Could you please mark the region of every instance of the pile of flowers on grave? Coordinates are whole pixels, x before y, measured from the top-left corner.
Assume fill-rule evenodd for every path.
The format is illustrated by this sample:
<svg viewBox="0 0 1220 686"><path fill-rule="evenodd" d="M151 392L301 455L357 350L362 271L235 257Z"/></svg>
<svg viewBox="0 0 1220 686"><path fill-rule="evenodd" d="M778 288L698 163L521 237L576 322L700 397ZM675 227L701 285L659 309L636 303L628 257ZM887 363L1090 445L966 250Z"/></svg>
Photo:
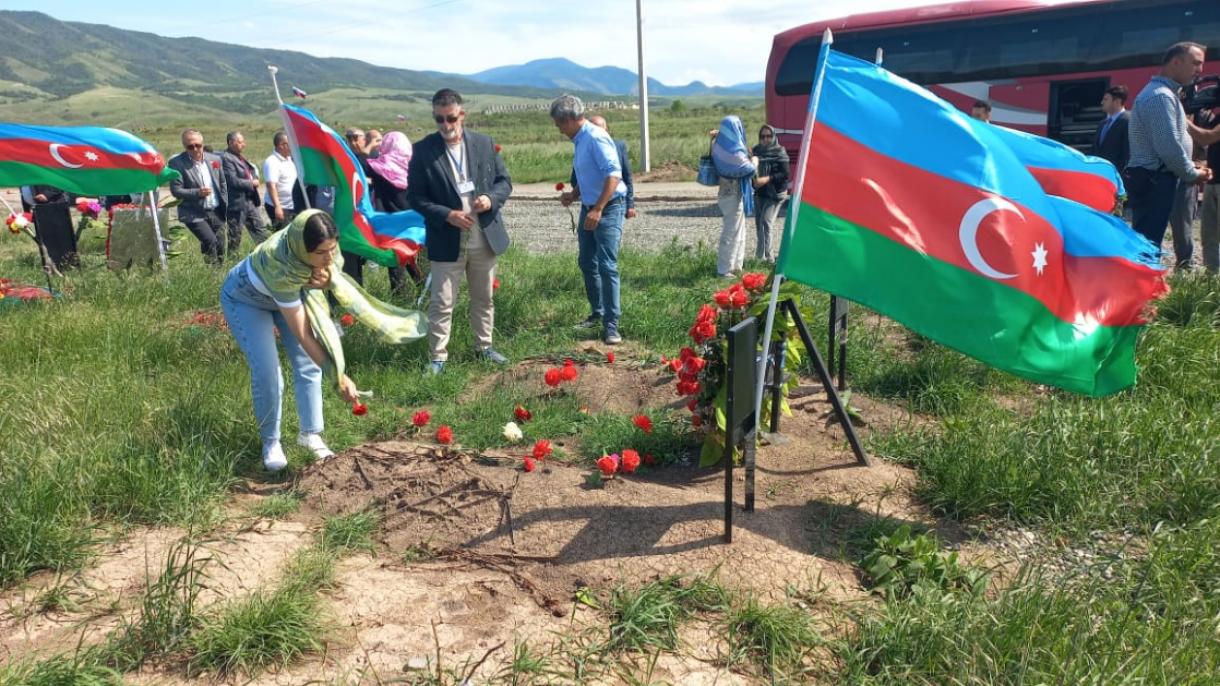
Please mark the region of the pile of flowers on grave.
<svg viewBox="0 0 1220 686"><path fill-rule="evenodd" d="M762 273L745 273L740 280L713 294L712 301L701 306L688 333L693 344L682 348L676 357L662 361L675 376L675 391L678 396L685 397L692 427L704 436L700 456L700 466L709 466L719 463L725 451L727 360L727 331L750 316L760 317L760 340L762 323L768 304L769 276ZM786 368L795 369L801 362L801 353L795 337L795 325L787 315L776 317L771 341L785 341ZM781 388L781 411L790 416L787 400L788 393L798 382L796 374L790 374ZM769 392L765 397L760 424L765 430L769 421L771 398ZM799 302L799 293L793 283L781 286L781 298L795 298Z"/></svg>

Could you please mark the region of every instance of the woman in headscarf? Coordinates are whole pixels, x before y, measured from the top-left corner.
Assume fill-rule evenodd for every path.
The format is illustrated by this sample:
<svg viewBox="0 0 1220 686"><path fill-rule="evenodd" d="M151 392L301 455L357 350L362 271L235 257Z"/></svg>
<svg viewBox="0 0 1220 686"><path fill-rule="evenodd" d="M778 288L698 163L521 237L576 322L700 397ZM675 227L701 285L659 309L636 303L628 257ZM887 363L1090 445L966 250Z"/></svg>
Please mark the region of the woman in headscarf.
<svg viewBox="0 0 1220 686"><path fill-rule="evenodd" d="M718 203L723 215L723 227L719 242L717 270L720 277L733 277L742 270L745 252L744 218L754 214L753 191L751 180L756 170L757 160L751 157L746 141L744 127L739 117L730 114L722 119L718 131L713 132L712 160L720 177Z"/></svg>
<svg viewBox="0 0 1220 686"><path fill-rule="evenodd" d="M221 290L221 305L230 329L250 367L253 404L262 444L262 461L267 470L280 471L288 464L279 438L283 382L275 335L277 329L291 363L300 430L298 444L310 450L319 461L333 455L322 439L322 378L327 376L345 402L356 403L359 391L346 373L340 335L330 315L327 293L332 294L340 305L390 343L405 343L426 336L426 319L419 312L402 310L372 299L343 273L334 219L319 210L309 210L298 215L286 229L273 234L230 271Z"/></svg>
<svg viewBox="0 0 1220 686"><path fill-rule="evenodd" d="M406 191L408 183L408 165L412 155L412 145L404 132L392 131L384 136L376 149L377 155L368 157L367 162L375 209L384 212L398 212L410 209ZM391 290L396 293L404 293L407 270L402 267L396 266L388 269ZM347 272L362 284L362 270L360 264L353 264ZM423 280L411 264L411 276L417 283Z"/></svg>
<svg viewBox="0 0 1220 686"><path fill-rule="evenodd" d="M384 136L379 147L380 155L367 159L372 172L372 184L379 211L390 212L404 211L409 209L406 191L408 183L408 165L412 155L412 145L404 132L392 131Z"/></svg>
<svg viewBox="0 0 1220 686"><path fill-rule="evenodd" d="M772 246L773 227L784 198L790 173L790 164L788 154L777 142L773 128L765 124L758 130L759 142L753 149L754 156L758 159L758 169L752 184L755 190L756 258L771 262L775 262L775 253Z"/></svg>

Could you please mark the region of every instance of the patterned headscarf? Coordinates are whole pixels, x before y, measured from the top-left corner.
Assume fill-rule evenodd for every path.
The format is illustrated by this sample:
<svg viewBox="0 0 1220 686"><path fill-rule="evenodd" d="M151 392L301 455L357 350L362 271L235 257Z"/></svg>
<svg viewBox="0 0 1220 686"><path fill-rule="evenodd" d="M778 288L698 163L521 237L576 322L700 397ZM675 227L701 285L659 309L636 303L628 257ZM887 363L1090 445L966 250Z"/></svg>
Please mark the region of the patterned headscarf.
<svg viewBox="0 0 1220 686"><path fill-rule="evenodd" d="M255 273L276 300L283 302L302 301L313 333L326 350L329 359L322 371L337 384L345 372L345 362L339 332L330 314L330 306L324 290L304 288L312 276L313 268L306 260L309 253L304 242L304 228L309 219L322 211L308 210L296 216L289 226L274 234L256 248L247 259ZM408 310L384 303L369 295L342 270L342 257L337 246L329 269L330 279L329 291L340 305L370 329L378 333L383 342L394 344L406 343L425 337L427 332L426 317L420 311Z"/></svg>
<svg viewBox="0 0 1220 686"><path fill-rule="evenodd" d="M391 131L384 136L379 147L379 156L368 160L370 166L391 184L402 191L408 187L408 165L413 153L412 145L404 133L397 131Z"/></svg>

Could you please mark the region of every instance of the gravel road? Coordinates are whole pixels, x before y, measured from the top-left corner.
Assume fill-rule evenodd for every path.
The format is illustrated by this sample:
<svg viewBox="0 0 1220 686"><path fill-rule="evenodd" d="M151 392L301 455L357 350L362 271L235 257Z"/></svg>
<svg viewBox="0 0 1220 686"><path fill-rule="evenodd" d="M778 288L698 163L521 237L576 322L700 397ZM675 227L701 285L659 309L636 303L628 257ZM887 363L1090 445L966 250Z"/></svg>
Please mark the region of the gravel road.
<svg viewBox="0 0 1220 686"><path fill-rule="evenodd" d="M625 221L623 244L636 249L659 250L676 239L679 244L693 246L701 242L712 250L716 249L722 225L721 213L713 196L694 198L688 196L643 196L636 199L637 217ZM552 192L549 197L513 196L502 211L514 244L532 253L576 252L576 239L571 228L572 221L567 210L560 205ZM746 254L752 256L756 247L754 220L747 217L745 231L747 239ZM773 245L778 245L778 229L774 229ZM573 216L579 217L577 208L573 207Z"/></svg>

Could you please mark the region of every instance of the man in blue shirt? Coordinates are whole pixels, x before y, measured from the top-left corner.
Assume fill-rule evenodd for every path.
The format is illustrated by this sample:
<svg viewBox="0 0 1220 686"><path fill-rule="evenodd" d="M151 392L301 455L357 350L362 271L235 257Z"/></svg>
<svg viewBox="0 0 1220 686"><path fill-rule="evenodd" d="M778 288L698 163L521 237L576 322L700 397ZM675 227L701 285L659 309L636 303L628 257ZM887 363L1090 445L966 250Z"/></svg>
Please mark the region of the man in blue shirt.
<svg viewBox="0 0 1220 686"><path fill-rule="evenodd" d="M574 142L573 167L576 181L573 193L564 194L560 201L566 206L579 197L581 208L578 235L578 262L582 272L591 313L580 325L583 329L603 324L603 342L612 345L622 342L618 329L621 310L619 292L620 281L617 261L626 209L626 189L616 147L607 132L585 119L583 103L577 97L565 94L554 100L550 108L550 115L557 128Z"/></svg>

